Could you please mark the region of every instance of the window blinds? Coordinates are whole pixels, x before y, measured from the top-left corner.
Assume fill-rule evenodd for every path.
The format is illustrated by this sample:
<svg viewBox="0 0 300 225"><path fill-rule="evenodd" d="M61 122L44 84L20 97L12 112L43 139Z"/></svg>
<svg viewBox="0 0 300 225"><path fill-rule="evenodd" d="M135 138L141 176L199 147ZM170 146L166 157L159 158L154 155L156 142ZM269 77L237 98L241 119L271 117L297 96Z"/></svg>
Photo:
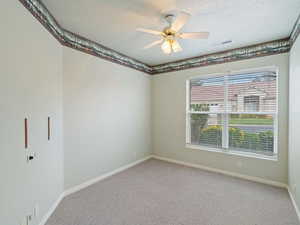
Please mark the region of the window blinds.
<svg viewBox="0 0 300 225"><path fill-rule="evenodd" d="M274 155L274 145L275 121L277 114L277 75L275 71L261 71L259 72L231 74L206 78L201 78L191 79L189 85L189 97L188 122L190 136L188 142L192 144L214 147L237 151L250 152L267 155Z"/></svg>

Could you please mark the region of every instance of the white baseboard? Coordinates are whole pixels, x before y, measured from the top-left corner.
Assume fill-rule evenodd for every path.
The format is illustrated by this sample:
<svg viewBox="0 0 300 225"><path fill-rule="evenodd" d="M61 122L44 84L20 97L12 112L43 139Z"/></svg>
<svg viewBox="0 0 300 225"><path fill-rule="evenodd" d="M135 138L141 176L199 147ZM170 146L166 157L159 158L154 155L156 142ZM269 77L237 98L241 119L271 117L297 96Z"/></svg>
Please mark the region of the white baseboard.
<svg viewBox="0 0 300 225"><path fill-rule="evenodd" d="M64 193L62 193L50 208L48 211L43 217L40 223L38 224L41 225L45 225L47 221L53 213L61 201L64 197Z"/></svg>
<svg viewBox="0 0 300 225"><path fill-rule="evenodd" d="M247 180L256 182L270 185L283 188L287 188L287 184L282 183L257 177L250 176L232 172L222 170L197 164L190 163L182 161L172 159L155 155L154 154L153 158L160 160L178 164L190 167L197 168L204 170L221 174L230 176Z"/></svg>
<svg viewBox="0 0 300 225"><path fill-rule="evenodd" d="M110 172L104 174L100 176L87 181L81 184L75 186L69 189L65 190L64 195L65 196L69 195L87 187L102 180L118 173L130 168L147 160L153 157L151 155L136 161L127 165L121 167L117 169Z"/></svg>
<svg viewBox="0 0 300 225"><path fill-rule="evenodd" d="M298 207L294 197L290 188L291 187L286 188L288 189L288 192L291 199L292 203L294 207L299 220L300 222L300 211Z"/></svg>

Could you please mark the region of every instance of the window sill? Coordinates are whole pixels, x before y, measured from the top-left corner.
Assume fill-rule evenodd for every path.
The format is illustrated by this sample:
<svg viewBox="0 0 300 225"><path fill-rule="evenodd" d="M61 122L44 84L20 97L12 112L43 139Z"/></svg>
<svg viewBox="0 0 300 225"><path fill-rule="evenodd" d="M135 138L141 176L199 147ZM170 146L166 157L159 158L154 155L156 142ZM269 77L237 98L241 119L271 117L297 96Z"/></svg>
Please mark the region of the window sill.
<svg viewBox="0 0 300 225"><path fill-rule="evenodd" d="M261 159L273 161L278 161L278 159L277 155L272 156L268 156L254 153L246 152L242 152L231 150L224 150L216 148L204 146L188 144L186 144L186 148L193 149L195 149L205 151L221 153L229 155L232 155L245 157Z"/></svg>

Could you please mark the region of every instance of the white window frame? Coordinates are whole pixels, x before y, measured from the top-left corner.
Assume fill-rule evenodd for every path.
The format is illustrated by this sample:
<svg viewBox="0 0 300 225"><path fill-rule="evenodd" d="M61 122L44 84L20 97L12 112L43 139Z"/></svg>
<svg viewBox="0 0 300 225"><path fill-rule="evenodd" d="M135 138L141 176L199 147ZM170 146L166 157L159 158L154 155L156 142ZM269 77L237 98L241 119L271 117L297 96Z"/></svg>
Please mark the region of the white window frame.
<svg viewBox="0 0 300 225"><path fill-rule="evenodd" d="M278 110L279 76L279 70L277 66L270 66L264 67L247 69L234 71L229 71L222 73L216 73L203 76L196 76L190 77L186 81L186 148L193 149L222 153L231 155L235 155L247 157L278 161ZM227 81L227 76L239 74L244 73L250 73L261 72L263 71L271 71L276 73L276 108L275 112L228 112L228 107L224 107L224 112L194 112L190 110L190 80L199 78L203 79L212 77L225 76L225 84ZM274 144L273 142L274 150L274 155L270 156L265 155L256 153L239 151L228 148L229 140L228 136L229 128L228 130L229 123L228 116L231 114L269 114L273 115L274 127ZM191 114L222 114L223 129L222 136L222 148L203 146L205 145L197 145L191 144L191 131L190 122ZM224 105L227 106L228 95L227 86L226 84L224 92L225 92Z"/></svg>

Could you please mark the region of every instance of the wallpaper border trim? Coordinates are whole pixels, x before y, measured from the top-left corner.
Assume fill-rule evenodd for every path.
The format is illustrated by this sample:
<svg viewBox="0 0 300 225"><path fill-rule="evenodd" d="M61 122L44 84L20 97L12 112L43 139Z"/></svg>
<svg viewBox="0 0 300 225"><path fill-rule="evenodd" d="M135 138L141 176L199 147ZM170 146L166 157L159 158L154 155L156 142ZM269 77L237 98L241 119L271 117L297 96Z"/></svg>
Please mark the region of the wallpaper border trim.
<svg viewBox="0 0 300 225"><path fill-rule="evenodd" d="M299 15L295 24L291 33L290 38L291 46L292 48L292 46L295 42L299 36L300 32L300 15Z"/></svg>

